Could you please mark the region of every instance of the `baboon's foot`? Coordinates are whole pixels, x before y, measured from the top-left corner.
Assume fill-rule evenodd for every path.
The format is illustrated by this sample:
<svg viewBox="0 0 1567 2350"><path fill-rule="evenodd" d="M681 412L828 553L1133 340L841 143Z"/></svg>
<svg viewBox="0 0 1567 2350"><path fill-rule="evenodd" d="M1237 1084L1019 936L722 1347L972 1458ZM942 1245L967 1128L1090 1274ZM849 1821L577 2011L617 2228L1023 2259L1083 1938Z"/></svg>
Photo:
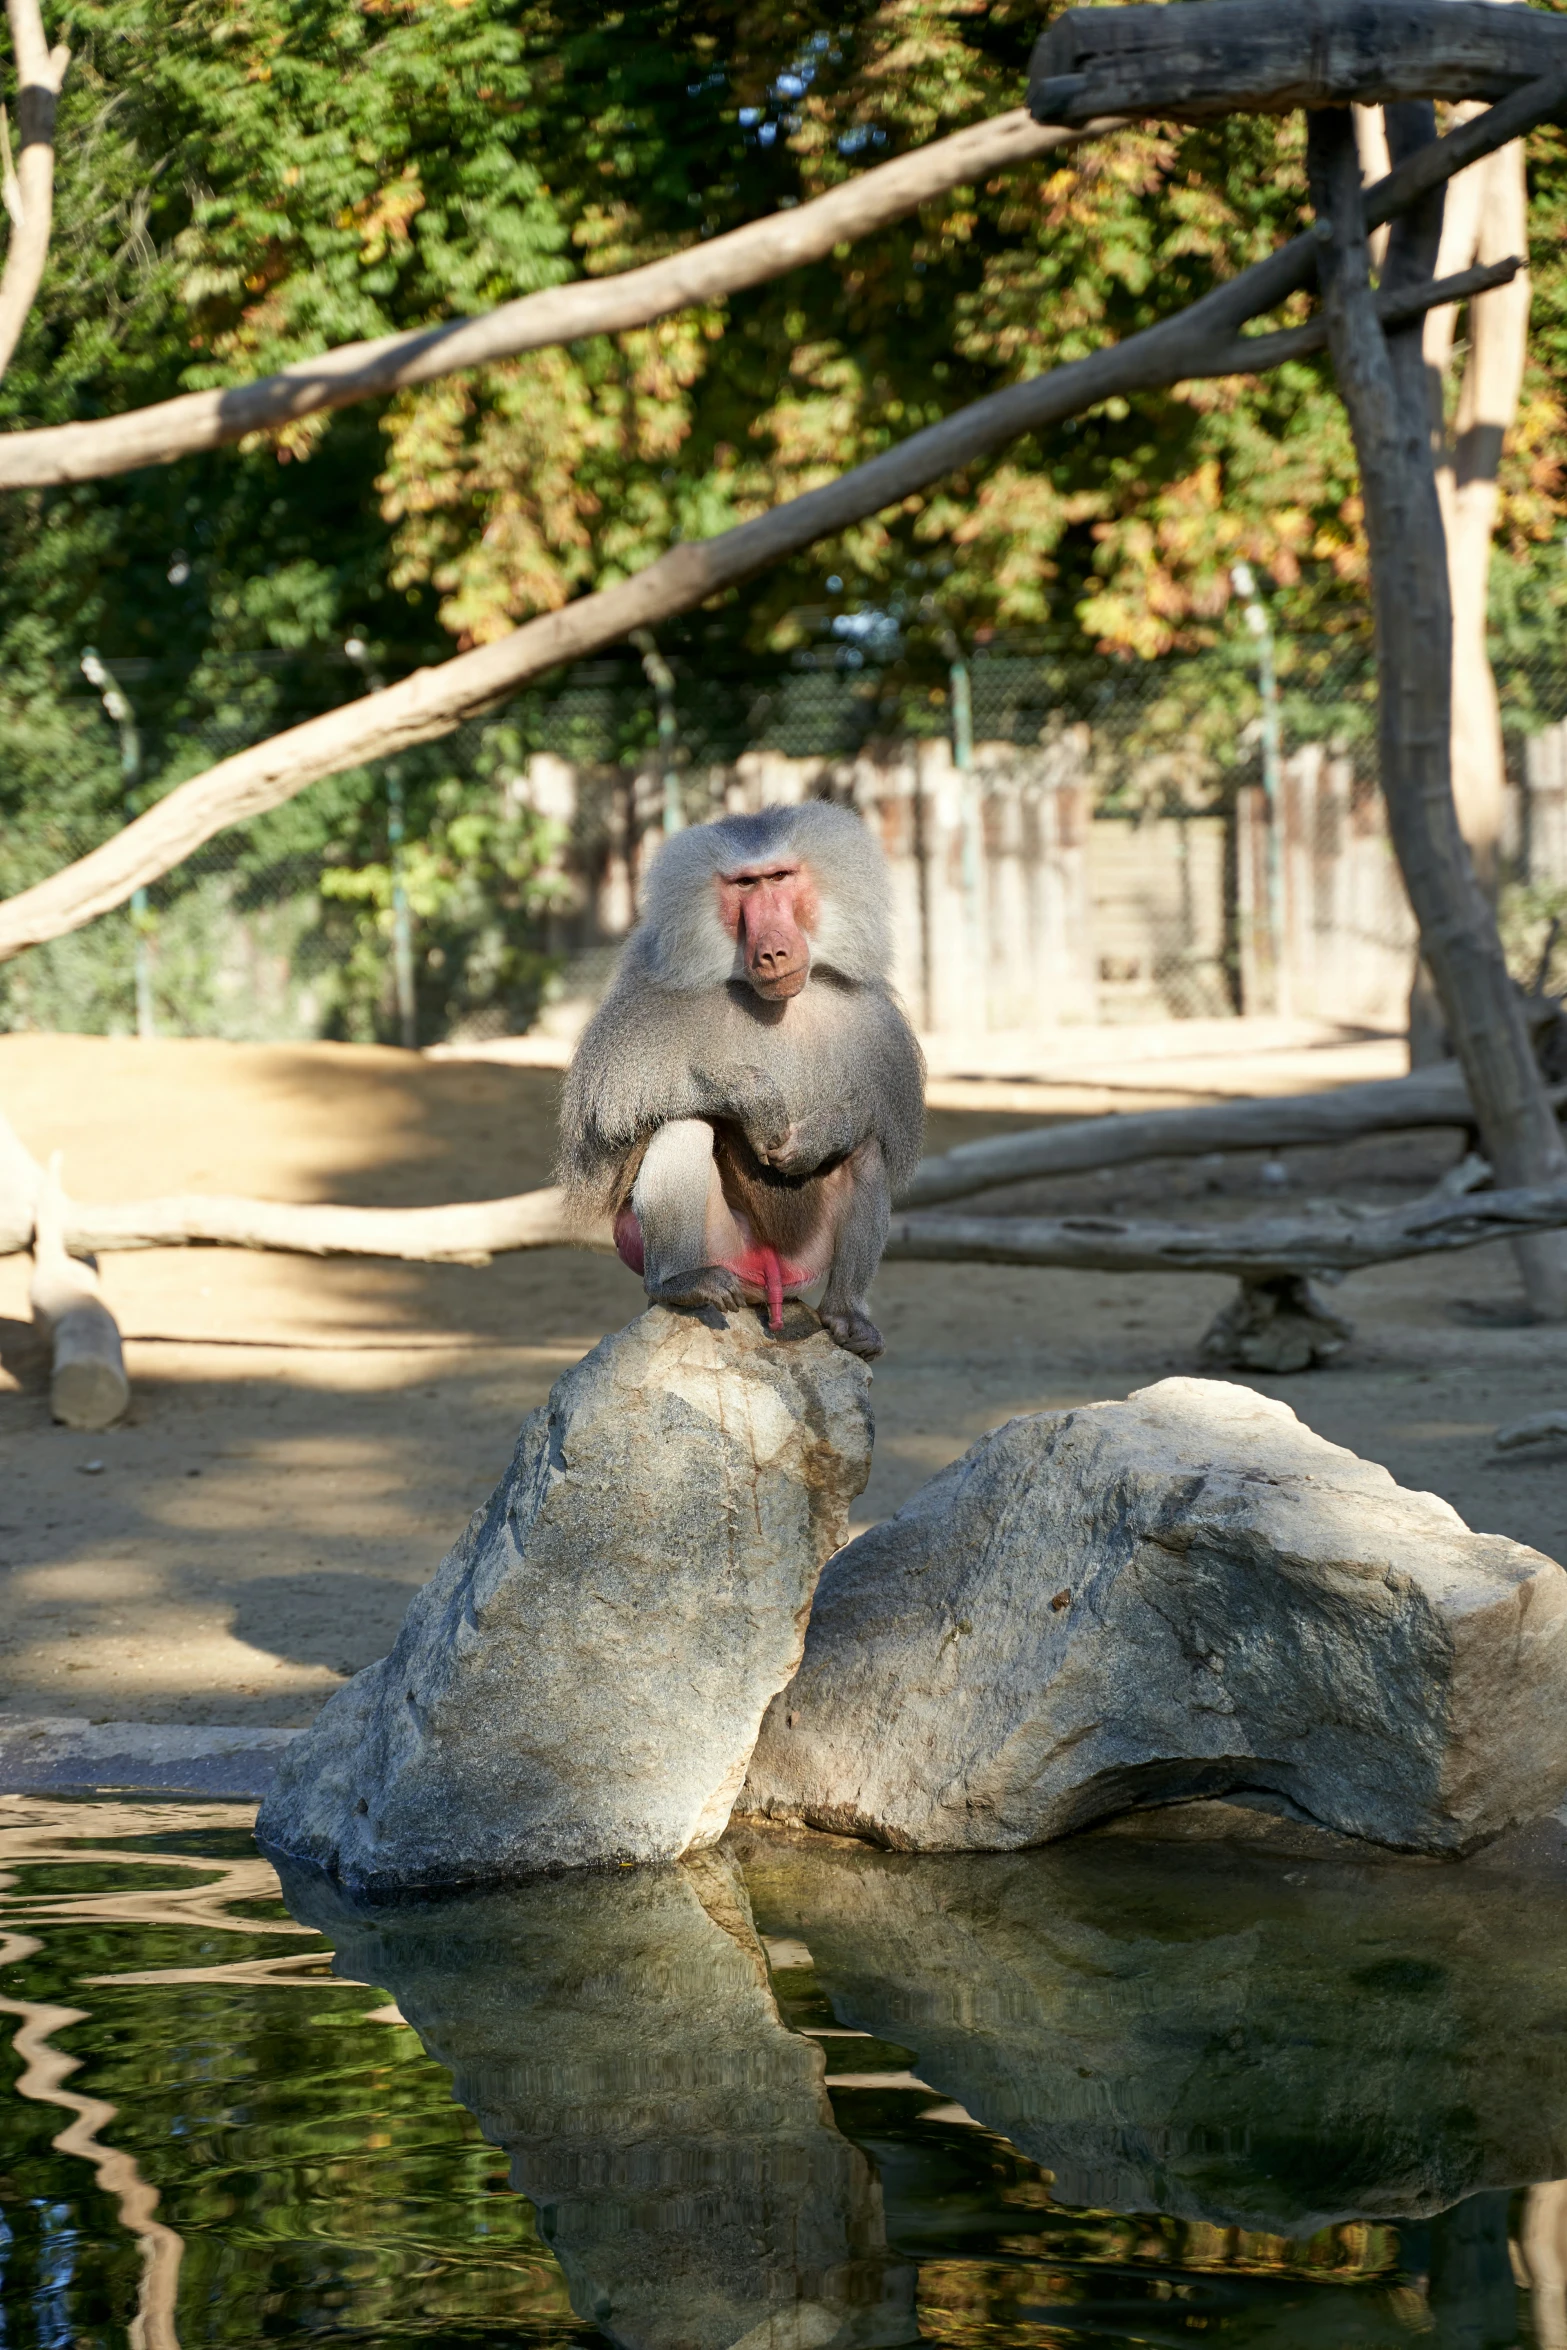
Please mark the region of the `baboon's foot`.
<svg viewBox="0 0 1567 2350"><path fill-rule="evenodd" d="M822 1325L837 1344L867 1360L876 1360L884 1351L884 1342L878 1329L866 1313L856 1307L838 1310L824 1308L819 1312Z"/></svg>
<svg viewBox="0 0 1567 2350"><path fill-rule="evenodd" d="M725 1266L707 1265L673 1275L647 1291L650 1302L677 1307L711 1307L726 1311L738 1309L744 1302L744 1292L738 1277Z"/></svg>

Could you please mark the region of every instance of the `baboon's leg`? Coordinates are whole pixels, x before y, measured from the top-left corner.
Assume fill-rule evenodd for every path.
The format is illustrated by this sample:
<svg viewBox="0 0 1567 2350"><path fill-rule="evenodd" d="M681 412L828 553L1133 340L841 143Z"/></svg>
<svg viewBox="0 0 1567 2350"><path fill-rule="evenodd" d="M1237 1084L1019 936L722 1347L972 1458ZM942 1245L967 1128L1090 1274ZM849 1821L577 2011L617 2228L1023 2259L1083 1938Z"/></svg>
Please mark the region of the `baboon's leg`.
<svg viewBox="0 0 1567 2350"><path fill-rule="evenodd" d="M873 1138L862 1144L845 1164L848 1177L837 1226L831 1267L820 1310L822 1322L840 1346L872 1360L883 1351L883 1340L869 1314L866 1301L869 1287L880 1262L890 1224L890 1192L881 1147Z"/></svg>
<svg viewBox="0 0 1567 2350"><path fill-rule="evenodd" d="M731 1309L744 1302L740 1279L714 1258L724 1247L726 1225L733 1230L713 1157L714 1129L702 1119L672 1121L657 1132L645 1151L632 1193L632 1203L642 1234L645 1288L650 1299L667 1304L708 1304Z"/></svg>

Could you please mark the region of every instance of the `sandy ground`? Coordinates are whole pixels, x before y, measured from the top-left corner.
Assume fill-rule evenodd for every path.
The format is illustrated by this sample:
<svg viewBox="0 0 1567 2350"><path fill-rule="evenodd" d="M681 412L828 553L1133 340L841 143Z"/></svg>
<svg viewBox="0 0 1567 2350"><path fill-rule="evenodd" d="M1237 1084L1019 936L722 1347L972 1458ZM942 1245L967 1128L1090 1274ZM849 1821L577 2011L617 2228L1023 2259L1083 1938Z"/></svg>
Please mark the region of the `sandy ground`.
<svg viewBox="0 0 1567 2350"><path fill-rule="evenodd" d="M565 1366L639 1309L639 1286L612 1260L555 1251L511 1258L484 1270L328 1263L218 1251L161 1251L106 1259L106 1289L125 1333L136 1397L127 1423L101 1436L54 1428L26 1306L26 1260L0 1262L0 1707L7 1713L176 1722L303 1723L343 1676L386 1650L409 1599L502 1471L520 1421ZM551 1069L340 1047L272 1048L29 1036L0 1038L0 1100L34 1151L64 1150L67 1185L84 1199L194 1189L386 1205L493 1196L547 1180L559 1076ZM1358 1325L1354 1347L1330 1370L1255 1384L1286 1399L1314 1428L1450 1499L1471 1523L1567 1557L1567 1449L1495 1458L1495 1426L1567 1398L1567 1333L1508 1318L1517 1286L1505 1251L1358 1276L1333 1294ZM1196 1366L1196 1342L1230 1287L1219 1279L1114 1277L999 1268L887 1266L875 1296L889 1351L876 1373L877 1453L862 1523L891 1511L931 1472L1010 1414L1113 1396ZM1394 1073L1396 1048L1292 1040L1248 1059L1234 1051L1140 1059L1122 1039L1033 1083L1020 1068L947 1070L932 1089L931 1149L1036 1119ZM1279 1201L1258 1157L1233 1155L1218 1165L1177 1162L1016 1191L1005 1204L1230 1217ZM1329 1193L1389 1201L1427 1189L1457 1154L1456 1137L1436 1134L1289 1158L1287 1197Z"/></svg>

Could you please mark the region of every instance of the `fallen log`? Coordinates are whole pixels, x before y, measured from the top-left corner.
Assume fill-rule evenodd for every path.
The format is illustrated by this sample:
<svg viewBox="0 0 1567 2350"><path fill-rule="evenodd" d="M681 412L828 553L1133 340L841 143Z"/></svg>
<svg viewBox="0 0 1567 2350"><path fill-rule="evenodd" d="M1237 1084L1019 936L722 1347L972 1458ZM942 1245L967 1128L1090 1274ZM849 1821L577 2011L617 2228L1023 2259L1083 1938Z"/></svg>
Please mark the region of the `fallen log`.
<svg viewBox="0 0 1567 2350"><path fill-rule="evenodd" d="M1404 1257L1473 1247L1526 1232L1567 1227L1566 1185L1539 1190L1435 1196L1380 1215L1342 1211L1205 1228L1089 1215L1056 1219L895 1214L886 1254L889 1259L1010 1263L1110 1271L1231 1273L1247 1277L1351 1271ZM567 1217L560 1190L550 1187L500 1200L407 1210L302 1205L200 1195L101 1205L65 1202L61 1237L70 1252L202 1245L480 1265L495 1255L542 1247L567 1247L609 1253L613 1244L607 1223L584 1228Z"/></svg>
<svg viewBox="0 0 1567 2350"><path fill-rule="evenodd" d="M1190 0L1183 6L1077 7L1060 16L1037 42L1030 68L1029 108L1037 122L1065 126L1108 111L1197 122L1236 111L1268 113L1350 103L1381 104L1415 98L1499 100L1529 81L1567 67L1567 20L1542 9L1497 7L1492 0L1309 0L1309 5L1282 9L1274 0Z"/></svg>
<svg viewBox="0 0 1567 2350"><path fill-rule="evenodd" d="M501 1199L409 1209L383 1209L265 1201L225 1195L181 1195L111 1204L66 1202L63 1227L65 1246L76 1255L119 1250L211 1245L312 1255L376 1257L418 1262L484 1265L495 1255L529 1249L561 1246L608 1250L614 1246L607 1224L586 1229L567 1218L560 1189L549 1187Z"/></svg>
<svg viewBox="0 0 1567 2350"><path fill-rule="evenodd" d="M1341 1143L1375 1133L1470 1124L1474 1114L1457 1063L1441 1065L1398 1078L1312 1094L1241 1100L1202 1107L1096 1117L977 1141L923 1161L898 1201L904 1209L922 1208L1022 1180L1075 1173L1163 1157L1194 1157L1235 1149L1273 1149ZM1553 1092L1556 1103L1567 1103L1567 1086Z"/></svg>
<svg viewBox="0 0 1567 2350"><path fill-rule="evenodd" d="M892 1261L974 1262L1102 1271L1234 1274L1243 1279L1299 1274L1346 1273L1407 1258L1468 1249L1534 1232L1567 1228L1567 1184L1540 1188L1427 1198L1400 1210L1360 1215L1343 1212L1203 1227L1090 1216L1049 1219L898 1214L893 1217L885 1256Z"/></svg>
<svg viewBox="0 0 1567 2350"><path fill-rule="evenodd" d="M29 1290L33 1319L52 1347L51 1408L55 1421L82 1430L104 1430L122 1416L131 1398L118 1325L102 1296L96 1266L67 1253L59 1154L55 1154L39 1188L33 1241L34 1267Z"/></svg>

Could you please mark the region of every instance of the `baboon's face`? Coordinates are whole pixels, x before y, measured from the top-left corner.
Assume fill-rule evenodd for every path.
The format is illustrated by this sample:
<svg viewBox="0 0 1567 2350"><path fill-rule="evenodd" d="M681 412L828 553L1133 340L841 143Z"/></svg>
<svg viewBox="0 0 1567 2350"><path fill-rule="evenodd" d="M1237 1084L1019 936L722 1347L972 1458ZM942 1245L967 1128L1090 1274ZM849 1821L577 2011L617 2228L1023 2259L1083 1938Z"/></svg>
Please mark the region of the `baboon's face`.
<svg viewBox="0 0 1567 2350"><path fill-rule="evenodd" d="M781 856L756 861L720 875L717 884L719 911L725 930L742 947L745 977L758 995L769 1001L782 1001L798 995L806 985L810 966L810 937L816 927L819 910L818 894L809 869L798 859Z"/></svg>

